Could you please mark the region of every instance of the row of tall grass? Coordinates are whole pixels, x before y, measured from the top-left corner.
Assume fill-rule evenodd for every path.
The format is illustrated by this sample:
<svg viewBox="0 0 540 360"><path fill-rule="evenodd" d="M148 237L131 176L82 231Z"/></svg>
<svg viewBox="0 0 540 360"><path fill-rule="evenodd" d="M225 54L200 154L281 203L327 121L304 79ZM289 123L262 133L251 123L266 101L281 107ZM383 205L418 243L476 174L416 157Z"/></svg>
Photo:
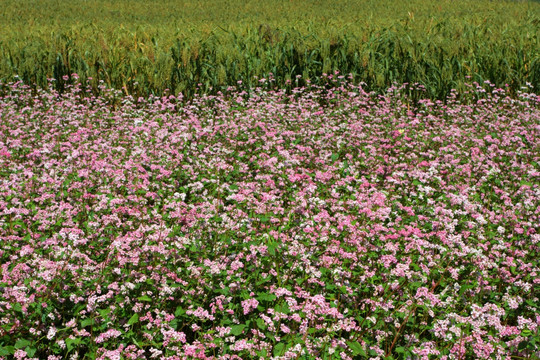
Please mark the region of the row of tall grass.
<svg viewBox="0 0 540 360"><path fill-rule="evenodd" d="M256 86L262 78L273 78L275 86L291 88L322 80L321 74L339 72L344 75L351 74L354 82L365 82L367 89L377 91L386 89L394 83L419 83L425 86L430 98L446 98L451 89L464 90L466 83L489 81L514 93L528 83L536 88L540 85L540 2L476 1L350 1L338 2L306 0L298 1L162 1L157 4L140 1L89 2L78 0L67 3L49 0L48 1L6 1L7 6L0 12L3 30L0 34L0 82L19 80L36 88L45 86L54 78L56 89L62 91L75 72L84 83L89 79L97 94L100 81L133 96L181 92L188 97L197 92L214 93L241 82L248 88Z"/></svg>

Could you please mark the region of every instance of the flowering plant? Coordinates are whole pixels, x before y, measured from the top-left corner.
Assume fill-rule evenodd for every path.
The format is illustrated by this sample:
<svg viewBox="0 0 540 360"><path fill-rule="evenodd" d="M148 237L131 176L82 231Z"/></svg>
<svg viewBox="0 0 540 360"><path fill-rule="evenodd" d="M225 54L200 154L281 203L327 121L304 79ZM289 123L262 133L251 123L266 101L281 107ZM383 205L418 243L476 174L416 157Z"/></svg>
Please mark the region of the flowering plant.
<svg viewBox="0 0 540 360"><path fill-rule="evenodd" d="M539 303L540 97L525 92L514 100L489 85L472 87L467 102L452 96L444 102L424 100L412 104L406 95L423 87L403 85L381 97L345 81L331 91L325 88L297 89L292 93L259 89L220 96L200 96L185 104L175 96L137 100L125 96L117 107L107 105L113 97L84 97L79 86L62 95L52 91L33 94L18 82L0 102L0 358L199 359L273 358L278 359L347 359L368 357L382 359L507 359L539 356Z"/></svg>

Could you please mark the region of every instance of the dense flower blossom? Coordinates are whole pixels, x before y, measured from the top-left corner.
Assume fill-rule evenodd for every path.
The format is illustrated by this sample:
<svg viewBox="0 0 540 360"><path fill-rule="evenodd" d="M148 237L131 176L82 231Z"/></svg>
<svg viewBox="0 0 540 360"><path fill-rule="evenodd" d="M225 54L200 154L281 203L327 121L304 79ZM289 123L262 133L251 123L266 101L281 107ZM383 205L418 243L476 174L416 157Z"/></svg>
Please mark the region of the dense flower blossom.
<svg viewBox="0 0 540 360"><path fill-rule="evenodd" d="M78 85L61 94L41 91L34 95L21 84L11 84L0 101L0 357L77 359L92 351L98 359L140 359L347 358L496 359L538 356L540 270L538 260L540 241L540 97L526 92L509 98L502 89L474 86L465 95L435 102L422 99L422 86L408 85L391 88L385 96L365 92L361 86L343 82L336 88L314 87L289 91L272 89L270 80L257 89L240 88L218 96L200 96L187 103L172 95L138 101L111 91L103 97L93 97Z"/></svg>

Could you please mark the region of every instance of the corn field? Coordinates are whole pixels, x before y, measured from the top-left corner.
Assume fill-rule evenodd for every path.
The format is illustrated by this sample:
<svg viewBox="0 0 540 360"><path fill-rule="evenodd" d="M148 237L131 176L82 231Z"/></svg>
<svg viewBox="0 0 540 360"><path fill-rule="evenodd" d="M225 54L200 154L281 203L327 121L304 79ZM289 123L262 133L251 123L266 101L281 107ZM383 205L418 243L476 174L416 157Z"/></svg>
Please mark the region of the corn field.
<svg viewBox="0 0 540 360"><path fill-rule="evenodd" d="M69 1L3 1L7 5L0 12L0 84L21 80L35 89L52 84L60 92L74 80L71 74L77 74L82 82L91 84L95 94L99 93L102 84L136 97L181 92L188 98L197 93L217 93L240 83L247 89L258 86L262 79L271 79L270 85L288 89L322 81L324 74L341 74L373 91L383 91L395 83L419 83L427 89L425 96L442 100L454 89L463 92L466 83L489 81L513 94L528 84L536 89L540 84L540 3L523 1L436 1L418 0L405 2L385 1L268 1L162 1L155 5L144 1L93 1L75 0Z"/></svg>

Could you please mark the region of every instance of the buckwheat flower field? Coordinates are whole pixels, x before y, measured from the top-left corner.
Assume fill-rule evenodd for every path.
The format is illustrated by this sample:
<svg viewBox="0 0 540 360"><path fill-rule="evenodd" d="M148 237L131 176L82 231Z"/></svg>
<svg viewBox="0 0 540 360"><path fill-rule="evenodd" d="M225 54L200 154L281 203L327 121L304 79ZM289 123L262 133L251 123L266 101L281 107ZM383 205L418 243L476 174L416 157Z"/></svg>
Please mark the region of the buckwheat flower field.
<svg viewBox="0 0 540 360"><path fill-rule="evenodd" d="M422 86L394 86L384 96L365 92L360 85L344 82L334 87L297 88L288 93L268 86L247 90L239 86L222 95L202 95L185 102L180 95L134 99L111 90L96 98L77 85L63 93L36 91L12 82L0 101L0 359L425 359L540 359L540 97L526 88L514 99L489 83L471 85L468 94L453 93L446 101L408 101L410 95L423 92Z"/></svg>

